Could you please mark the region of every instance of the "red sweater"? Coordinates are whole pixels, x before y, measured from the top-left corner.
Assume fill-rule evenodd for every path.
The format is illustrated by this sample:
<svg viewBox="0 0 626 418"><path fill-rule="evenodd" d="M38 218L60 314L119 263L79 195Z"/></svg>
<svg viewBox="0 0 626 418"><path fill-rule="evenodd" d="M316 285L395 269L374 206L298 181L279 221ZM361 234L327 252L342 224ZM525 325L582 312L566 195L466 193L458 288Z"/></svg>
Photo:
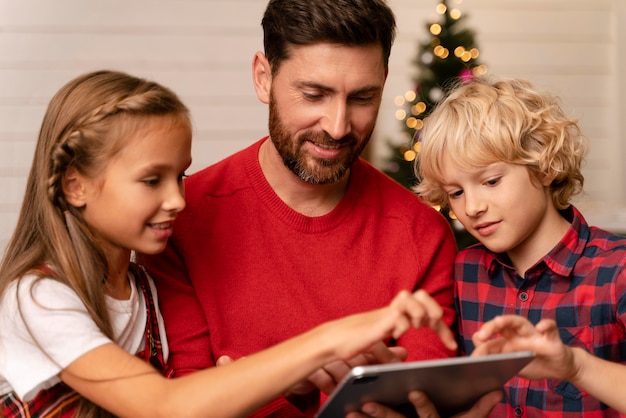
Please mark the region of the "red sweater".
<svg viewBox="0 0 626 418"><path fill-rule="evenodd" d="M450 227L438 212L420 202L416 196L363 160L359 160L352 166L350 183L345 195L333 212L320 217L307 217L292 210L275 194L262 173L258 159L261 140L248 148L186 179L187 208L177 218L173 235L165 252L156 256L142 258L157 284L170 350L169 362L179 375L213 366L216 359L224 354L234 358L248 355L300 333L328 320L385 305L402 289L425 289L445 308L445 321L452 326L455 319L452 271L456 247ZM409 350L409 360L438 358L455 355L446 349L432 331L424 329L408 331L397 343ZM318 409L316 405L306 405L308 411Z"/></svg>

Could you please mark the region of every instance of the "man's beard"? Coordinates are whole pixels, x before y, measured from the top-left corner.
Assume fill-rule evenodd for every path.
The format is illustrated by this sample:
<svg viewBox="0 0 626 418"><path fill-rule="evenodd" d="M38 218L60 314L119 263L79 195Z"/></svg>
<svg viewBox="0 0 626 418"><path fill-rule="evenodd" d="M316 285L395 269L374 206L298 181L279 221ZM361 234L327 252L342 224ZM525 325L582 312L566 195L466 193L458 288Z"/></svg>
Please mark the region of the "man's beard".
<svg viewBox="0 0 626 418"><path fill-rule="evenodd" d="M354 135L349 134L339 140L335 140L324 132L316 132L308 131L294 139L282 122L272 94L270 95L269 112L269 128L270 138L282 159L285 166L303 181L313 184L329 184L336 183L344 177L354 162L359 156L370 139L372 132L359 144ZM333 159L324 159L308 155L303 150L303 146L307 141L317 145L332 147L340 146L350 148L351 151L348 155Z"/></svg>

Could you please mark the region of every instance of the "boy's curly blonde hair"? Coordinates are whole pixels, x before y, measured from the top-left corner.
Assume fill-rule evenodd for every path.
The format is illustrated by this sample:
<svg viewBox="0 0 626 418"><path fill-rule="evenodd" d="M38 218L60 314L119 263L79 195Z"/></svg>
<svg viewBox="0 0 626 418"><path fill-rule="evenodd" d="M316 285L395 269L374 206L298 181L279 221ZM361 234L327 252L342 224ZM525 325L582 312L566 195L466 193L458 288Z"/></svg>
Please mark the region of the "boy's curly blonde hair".
<svg viewBox="0 0 626 418"><path fill-rule="evenodd" d="M455 165L464 169L476 169L495 162L502 162L526 166L535 180L552 179L550 187L553 201L557 209L563 209L569 206L571 197L582 191L584 179L581 168L587 142L575 120L566 116L560 106L558 97L537 90L526 80L482 77L466 83L460 82L426 119L424 127L420 133L421 149L415 162L415 173L419 183L414 189L422 199L430 205L448 206L448 197L443 188L442 166L444 155Z"/></svg>

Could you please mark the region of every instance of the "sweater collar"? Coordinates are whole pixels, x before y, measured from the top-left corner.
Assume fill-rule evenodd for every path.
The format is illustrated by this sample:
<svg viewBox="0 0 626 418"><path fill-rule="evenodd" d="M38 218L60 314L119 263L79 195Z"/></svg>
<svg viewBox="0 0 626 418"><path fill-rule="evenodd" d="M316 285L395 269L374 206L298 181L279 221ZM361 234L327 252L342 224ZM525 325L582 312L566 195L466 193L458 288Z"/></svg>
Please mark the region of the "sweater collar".
<svg viewBox="0 0 626 418"><path fill-rule="evenodd" d="M363 162L358 158L351 168L349 182L345 194L335 208L327 214L321 216L313 217L304 215L294 210L282 201L272 188L263 173L259 161L259 151L263 142L269 139L268 135L251 146L245 157L245 169L251 184L258 198L269 212L294 229L306 233L318 233L333 229L341 224L345 217L349 215L357 203L363 184Z"/></svg>

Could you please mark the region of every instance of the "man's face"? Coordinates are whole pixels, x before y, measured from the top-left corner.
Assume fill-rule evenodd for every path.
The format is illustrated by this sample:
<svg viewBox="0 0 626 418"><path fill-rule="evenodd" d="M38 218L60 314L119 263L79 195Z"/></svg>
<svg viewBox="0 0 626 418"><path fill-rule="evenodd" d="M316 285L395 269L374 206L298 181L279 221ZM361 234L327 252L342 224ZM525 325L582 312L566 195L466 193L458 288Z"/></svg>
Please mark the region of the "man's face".
<svg viewBox="0 0 626 418"><path fill-rule="evenodd" d="M272 142L288 168L302 180L314 184L327 184L337 182L347 174L351 165L361 153L372 135L381 101L386 72L380 46L350 46L323 43L306 46L293 46L289 59L283 62L278 72L272 79L269 103L269 131Z"/></svg>

